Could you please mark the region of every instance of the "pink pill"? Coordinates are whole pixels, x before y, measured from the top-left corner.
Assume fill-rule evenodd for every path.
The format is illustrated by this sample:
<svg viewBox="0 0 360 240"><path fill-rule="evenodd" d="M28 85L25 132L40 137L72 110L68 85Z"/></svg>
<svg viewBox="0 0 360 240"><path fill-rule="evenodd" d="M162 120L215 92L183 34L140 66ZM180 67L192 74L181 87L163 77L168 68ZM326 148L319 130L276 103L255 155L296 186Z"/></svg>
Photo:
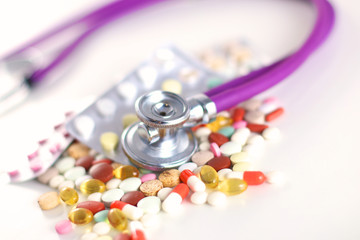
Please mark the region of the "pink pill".
<svg viewBox="0 0 360 240"><path fill-rule="evenodd" d="M219 146L214 142L210 144L210 149L212 153L213 153L215 157L219 157L221 156L221 152Z"/></svg>
<svg viewBox="0 0 360 240"><path fill-rule="evenodd" d="M240 121L236 121L238 122L233 123L233 125L232 125L235 129L244 128L247 126L247 122L242 120Z"/></svg>
<svg viewBox="0 0 360 240"><path fill-rule="evenodd" d="M143 175L141 178L141 182L143 183L147 181L154 180L156 179L156 174L152 173L150 173Z"/></svg>
<svg viewBox="0 0 360 240"><path fill-rule="evenodd" d="M274 97L268 97L270 98L266 98L263 102L265 104L271 104L269 103L274 104L278 104L279 101L278 98Z"/></svg>
<svg viewBox="0 0 360 240"><path fill-rule="evenodd" d="M19 170L11 170L13 171L9 171L8 173L10 177L14 177L18 175L19 174Z"/></svg>
<svg viewBox="0 0 360 240"><path fill-rule="evenodd" d="M40 160L33 160L35 161L31 161L30 164L30 168L33 172L37 172L42 169L42 164Z"/></svg>
<svg viewBox="0 0 360 240"><path fill-rule="evenodd" d="M29 161L30 160L31 160L37 157L38 155L38 151L37 150L27 156Z"/></svg>
<svg viewBox="0 0 360 240"><path fill-rule="evenodd" d="M52 154L54 154L58 152L58 150L59 152L61 148L61 144L59 143L58 143L54 144L54 145L49 148L51 149L49 149Z"/></svg>
<svg viewBox="0 0 360 240"><path fill-rule="evenodd" d="M66 219L67 220L63 220L57 223L56 222L55 229L56 230L58 234L63 235L68 233L72 231L72 225L70 221Z"/></svg>

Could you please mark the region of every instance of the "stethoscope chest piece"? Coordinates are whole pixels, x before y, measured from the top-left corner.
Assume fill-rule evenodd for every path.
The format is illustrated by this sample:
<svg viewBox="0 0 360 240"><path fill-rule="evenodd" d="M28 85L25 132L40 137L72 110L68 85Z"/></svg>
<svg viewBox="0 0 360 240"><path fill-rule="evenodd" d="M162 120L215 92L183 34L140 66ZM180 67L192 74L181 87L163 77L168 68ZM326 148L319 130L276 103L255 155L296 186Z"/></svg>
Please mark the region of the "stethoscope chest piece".
<svg viewBox="0 0 360 240"><path fill-rule="evenodd" d="M185 100L174 93L161 91L155 91L142 96L135 102L135 110L141 122L136 123L128 127L122 134L122 146L126 154L135 165L148 169L157 171L165 169L177 167L188 161L190 157L197 149L197 142L190 128L183 127L190 117L191 108Z"/></svg>

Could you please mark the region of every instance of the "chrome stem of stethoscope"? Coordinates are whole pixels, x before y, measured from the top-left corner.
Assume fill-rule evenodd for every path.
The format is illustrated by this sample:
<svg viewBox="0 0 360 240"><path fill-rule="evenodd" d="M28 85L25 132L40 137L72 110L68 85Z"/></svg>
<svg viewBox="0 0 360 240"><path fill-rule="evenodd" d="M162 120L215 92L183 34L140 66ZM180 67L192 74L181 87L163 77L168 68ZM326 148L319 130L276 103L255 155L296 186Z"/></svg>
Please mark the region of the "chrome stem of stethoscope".
<svg viewBox="0 0 360 240"><path fill-rule="evenodd" d="M162 91L153 91L138 98L135 104L136 113L141 122L136 123L127 128L122 135L122 146L126 154L134 164L144 168L157 171L169 168L177 167L188 161L190 157L197 149L197 141L190 128L200 123L207 123L213 120L216 116L216 106L206 95L199 94L186 100L174 93Z"/></svg>

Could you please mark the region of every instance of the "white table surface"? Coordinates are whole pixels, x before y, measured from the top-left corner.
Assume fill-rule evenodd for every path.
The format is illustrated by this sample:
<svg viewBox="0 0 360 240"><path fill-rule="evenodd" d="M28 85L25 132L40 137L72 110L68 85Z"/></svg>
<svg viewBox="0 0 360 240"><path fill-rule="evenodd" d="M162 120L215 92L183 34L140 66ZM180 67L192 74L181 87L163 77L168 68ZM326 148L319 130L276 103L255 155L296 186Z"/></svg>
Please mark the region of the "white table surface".
<svg viewBox="0 0 360 240"><path fill-rule="evenodd" d="M228 206L223 209L185 204L184 213L178 216L160 215L161 225L149 233L150 239L345 239L360 239L359 217L360 213L360 172L359 145L360 59L359 35L360 21L360 3L354 0L333 0L338 13L335 30L327 42L294 74L284 82L264 93L263 96L278 96L286 109L286 115L273 124L281 129L283 137L279 143L267 144L265 155L257 164L262 171L279 170L285 173L288 180L285 186L278 187L267 184L250 188L243 194L230 198ZM266 53L276 59L290 52L302 43L309 32L314 21L314 14L310 6L302 1L173 1L143 10L108 26L89 41L77 53L71 69L55 84L39 90L22 107L0 119L0 170L21 162L26 147L50 122L52 116L64 110L72 103L79 102L87 97L99 95L117 81L115 77L127 73L156 47L164 43L171 42L190 52L218 43L244 36ZM0 239L71 239L75 236L59 237L54 230L55 223L66 216L65 211L42 212L37 205L37 196L51 189L35 181L2 186L0 196ZM0 2L0 50L2 54L37 34L83 9L88 9L100 4L94 0L52 0L13 0Z"/></svg>

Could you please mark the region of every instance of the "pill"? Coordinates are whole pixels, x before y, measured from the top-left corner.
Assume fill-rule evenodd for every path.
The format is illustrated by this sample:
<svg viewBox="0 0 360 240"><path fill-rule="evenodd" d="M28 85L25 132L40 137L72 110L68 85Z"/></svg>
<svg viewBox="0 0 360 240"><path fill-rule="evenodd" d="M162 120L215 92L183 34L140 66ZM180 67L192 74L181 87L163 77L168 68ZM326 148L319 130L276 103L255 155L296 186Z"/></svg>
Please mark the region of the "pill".
<svg viewBox="0 0 360 240"><path fill-rule="evenodd" d="M186 163L180 166L178 169L180 172L180 174L183 170L187 169L191 171L193 171L196 167L197 169L197 164L193 162L190 162Z"/></svg>
<svg viewBox="0 0 360 240"><path fill-rule="evenodd" d="M106 183L106 189L114 189L118 188L121 182L121 180L116 178L114 178L110 180Z"/></svg>
<svg viewBox="0 0 360 240"><path fill-rule="evenodd" d="M192 203L197 205L201 205L205 203L206 203L208 195L205 191L198 191L200 192L195 192L192 194L190 199Z"/></svg>
<svg viewBox="0 0 360 240"><path fill-rule="evenodd" d="M40 175L37 179L38 181L44 184L48 184L53 177L57 176L59 172L58 172L57 168L53 167L52 167L47 170L47 171Z"/></svg>
<svg viewBox="0 0 360 240"><path fill-rule="evenodd" d="M79 116L74 119L74 126L76 130L80 135L86 139L88 139L91 135L94 130L95 126L95 122L94 121L91 117L84 115L80 116Z"/></svg>
<svg viewBox="0 0 360 240"><path fill-rule="evenodd" d="M217 171L212 167L208 165L204 165L201 169L200 173L200 177L203 182L205 183L206 187L211 188L216 188L219 182L219 179Z"/></svg>
<svg viewBox="0 0 360 240"><path fill-rule="evenodd" d="M247 145L248 144L263 145L265 142L264 138L261 135L257 134L254 134L250 135L250 136L247 141Z"/></svg>
<svg viewBox="0 0 360 240"><path fill-rule="evenodd" d="M282 185L284 184L286 180L284 174L282 172L278 171L271 171L267 173L266 174L266 181L271 184Z"/></svg>
<svg viewBox="0 0 360 240"><path fill-rule="evenodd" d="M223 128L219 129L218 133L222 134L223 135L228 138L230 138L235 131L234 127L230 126L225 126L227 127L221 127Z"/></svg>
<svg viewBox="0 0 360 240"><path fill-rule="evenodd" d="M241 129L237 129L233 135L232 134L231 141L236 142L242 145L245 145L246 142L251 133L250 130L251 129L245 128L239 128Z"/></svg>
<svg viewBox="0 0 360 240"><path fill-rule="evenodd" d="M208 142L202 142L201 144L200 142L199 149L201 151L206 151L210 149L210 143Z"/></svg>
<svg viewBox="0 0 360 240"><path fill-rule="evenodd" d="M195 132L195 136L198 138L204 137L208 137L211 133L211 130L209 128L205 127L202 127L198 128Z"/></svg>
<svg viewBox="0 0 360 240"><path fill-rule="evenodd" d="M134 100L137 95L137 88L134 83L128 82L121 82L117 87L117 93L118 93L120 97L129 102L133 100Z"/></svg>
<svg viewBox="0 0 360 240"><path fill-rule="evenodd" d="M218 173L219 181L223 181L226 177L227 174L232 172L232 169L226 168L219 170Z"/></svg>
<svg viewBox="0 0 360 240"><path fill-rule="evenodd" d="M218 113L217 112L217 116L222 116L223 117L230 118L231 116L231 114L227 111L222 111Z"/></svg>
<svg viewBox="0 0 360 240"><path fill-rule="evenodd" d="M71 232L73 230L72 225L70 221L66 219L67 220L62 220L56 223L55 228L56 232L61 235L67 234Z"/></svg>
<svg viewBox="0 0 360 240"><path fill-rule="evenodd" d="M71 144L67 151L70 157L75 158L73 159L78 159L85 156L89 156L90 148L83 144L79 142L78 142Z"/></svg>
<svg viewBox="0 0 360 240"><path fill-rule="evenodd" d="M272 121L276 119L281 116L284 112L284 109L283 108L279 108L270 113L266 115L265 120L268 122Z"/></svg>
<svg viewBox="0 0 360 240"><path fill-rule="evenodd" d="M78 225L82 225L90 223L93 219L93 214L90 210L83 208L75 208L69 211L71 212L68 213L68 217L71 222Z"/></svg>
<svg viewBox="0 0 360 240"><path fill-rule="evenodd" d="M236 121L238 122L234 122L233 125L232 125L235 130L242 128L246 128L247 124L247 122L245 121Z"/></svg>
<svg viewBox="0 0 360 240"><path fill-rule="evenodd" d="M83 181L88 180L86 179L91 179L93 178L89 175L86 175L82 176L76 179L75 181L75 185L77 189L80 189L80 187Z"/></svg>
<svg viewBox="0 0 360 240"><path fill-rule="evenodd" d="M204 183L190 170L188 169L186 169L181 172L180 177L181 181L188 185L189 188L194 192L201 191L205 191L206 189L206 187Z"/></svg>
<svg viewBox="0 0 360 240"><path fill-rule="evenodd" d="M123 190L126 194L126 192L137 191L139 188L141 184L141 179L137 177L130 177L125 179L120 183L119 188Z"/></svg>
<svg viewBox="0 0 360 240"><path fill-rule="evenodd" d="M74 181L70 180L65 180L65 181L61 183L58 187L58 190L60 190L65 187L74 188L75 188L75 184Z"/></svg>
<svg viewBox="0 0 360 240"><path fill-rule="evenodd" d="M121 233L117 235L116 235L114 239L115 240L131 240L131 238L129 234L127 233Z"/></svg>
<svg viewBox="0 0 360 240"><path fill-rule="evenodd" d="M251 132L262 133L267 127L268 129L268 125L262 124L248 123L247 128L250 129Z"/></svg>
<svg viewBox="0 0 360 240"><path fill-rule="evenodd" d="M262 106L259 107L259 111L260 111L267 115L268 114L272 112L278 108L279 104L277 103L263 103Z"/></svg>
<svg viewBox="0 0 360 240"><path fill-rule="evenodd" d="M165 91L171 92L180 95L182 91L182 86L180 82L174 79L168 79L164 81L161 86L162 90Z"/></svg>
<svg viewBox="0 0 360 240"><path fill-rule="evenodd" d="M100 139L100 143L105 152L113 152L117 147L119 142L119 138L117 134L113 132L106 132L102 134L101 133Z"/></svg>
<svg viewBox="0 0 360 240"><path fill-rule="evenodd" d="M262 136L267 140L278 140L280 137L280 130L278 128L274 127L268 127L270 128L266 128L262 133Z"/></svg>
<svg viewBox="0 0 360 240"><path fill-rule="evenodd" d="M106 207L109 207L113 201L120 200L124 194L124 191L121 189L111 189L104 192L101 197L101 201L105 204Z"/></svg>
<svg viewBox="0 0 360 240"><path fill-rule="evenodd" d="M157 70L154 67L150 66L142 66L137 72L138 76L142 83L144 87L148 89L152 87L156 80L157 80L158 74Z"/></svg>
<svg viewBox="0 0 360 240"><path fill-rule="evenodd" d="M230 168L231 166L231 162L229 157L223 156L219 156L221 157L215 157L206 164L212 167L217 171L218 171L224 168Z"/></svg>
<svg viewBox="0 0 360 240"><path fill-rule="evenodd" d="M265 114L263 112L259 111L249 111L247 112L246 113L244 119L249 123L263 124L265 121Z"/></svg>
<svg viewBox="0 0 360 240"><path fill-rule="evenodd" d="M173 187L179 184L180 182L180 177L179 179L180 173L177 169L169 169L171 170L166 170L161 173L158 178L163 184L164 187Z"/></svg>
<svg viewBox="0 0 360 240"><path fill-rule="evenodd" d="M145 214L140 220L144 227L147 228L151 228L156 227L160 224L160 220L158 215L156 214Z"/></svg>
<svg viewBox="0 0 360 240"><path fill-rule="evenodd" d="M230 171L232 172L228 172L224 177L225 177L223 180L226 178L228 179L233 178L243 179L243 172L234 171Z"/></svg>
<svg viewBox="0 0 360 240"><path fill-rule="evenodd" d="M59 196L57 192L48 192L43 194L39 197L38 202L39 205L42 210L48 210L52 209L56 207L60 204L60 201Z"/></svg>
<svg viewBox="0 0 360 240"><path fill-rule="evenodd" d="M114 174L113 173L113 169L111 166L111 165L104 163L98 163L100 164L93 165L89 170L89 174L95 179L97 179L105 183L112 179Z"/></svg>
<svg viewBox="0 0 360 240"><path fill-rule="evenodd" d="M140 191L132 191L124 194L122 198L120 200L124 202L128 203L134 206L136 206L139 201L146 196Z"/></svg>
<svg viewBox="0 0 360 240"><path fill-rule="evenodd" d="M84 170L89 170L92 165L93 160L94 162L94 157L90 156L86 156L82 157L78 159L77 160L75 164L75 166L80 166L84 168L86 169Z"/></svg>
<svg viewBox="0 0 360 240"><path fill-rule="evenodd" d="M186 197L189 193L189 188L186 184L182 183L180 183L175 187L163 202L162 204L162 208L164 211L169 213L177 211L182 202Z"/></svg>
<svg viewBox="0 0 360 240"><path fill-rule="evenodd" d="M143 183L147 181L154 180L156 179L156 174L152 173L146 173L148 174L144 174L141 178L141 182Z"/></svg>
<svg viewBox="0 0 360 240"><path fill-rule="evenodd" d="M240 152L238 153L232 154L230 157L230 159L232 163L233 164L237 164L235 163L246 161L250 161L250 158L248 153L246 152Z"/></svg>
<svg viewBox="0 0 360 240"><path fill-rule="evenodd" d="M115 228L120 231L123 231L127 229L128 225L128 221L126 215L120 210L116 208L112 208L114 209L110 209L108 213L108 219L111 225Z"/></svg>
<svg viewBox="0 0 360 240"><path fill-rule="evenodd" d="M257 157L261 156L261 155L263 151L263 145L255 144L247 144L247 145L243 147L243 152L247 152L248 153L250 157Z"/></svg>
<svg viewBox="0 0 360 240"><path fill-rule="evenodd" d="M160 211L161 207L161 200L156 196L150 196L142 199L138 202L137 207L141 208L144 212L145 213L149 213L156 214Z"/></svg>
<svg viewBox="0 0 360 240"><path fill-rule="evenodd" d="M191 158L191 160L199 166L201 166L205 164L214 157L214 154L210 151L198 151L200 152L196 152Z"/></svg>
<svg viewBox="0 0 360 240"><path fill-rule="evenodd" d="M124 115L122 119L123 129L125 129L129 126L139 121L139 120L136 114L127 114L125 115Z"/></svg>
<svg viewBox="0 0 360 240"><path fill-rule="evenodd" d="M214 142L210 144L210 150L213 154L215 157L220 157L221 155L221 151L218 145Z"/></svg>
<svg viewBox="0 0 360 240"><path fill-rule="evenodd" d="M145 181L147 182L142 183L140 187L140 191L146 196L156 196L158 192L159 191L163 188L163 184L160 180L154 179L156 180Z"/></svg>
<svg viewBox="0 0 360 240"><path fill-rule="evenodd" d="M80 186L80 191L84 194L91 194L97 192L104 192L106 188L105 184L101 181L96 179L88 179L84 181L83 181Z"/></svg>
<svg viewBox="0 0 360 240"><path fill-rule="evenodd" d="M223 80L219 78L215 77L211 77L213 78L209 78L207 83L207 87L210 89L220 85L223 83Z"/></svg>
<svg viewBox="0 0 360 240"><path fill-rule="evenodd" d="M73 205L78 202L79 197L77 192L73 188L67 187L65 187L61 189L59 195L62 201L68 205Z"/></svg>
<svg viewBox="0 0 360 240"><path fill-rule="evenodd" d="M241 193L245 191L246 190L248 185L247 182L241 179L237 178L228 178L230 179L225 179L225 180L219 183L218 189L222 192L228 195L236 195Z"/></svg>
<svg viewBox="0 0 360 240"><path fill-rule="evenodd" d="M221 207L225 205L227 201L227 198L225 194L219 191L215 191L208 194L207 202L211 205L217 207Z"/></svg>
<svg viewBox="0 0 360 240"><path fill-rule="evenodd" d="M166 187L165 187L160 190L159 191L157 194L157 195L161 201L165 200L168 195L169 195L172 190L172 188Z"/></svg>
<svg viewBox="0 0 360 240"><path fill-rule="evenodd" d="M43 162L41 160L37 159L34 159L36 160L32 160L29 164L30 164L30 169L35 173L41 170L43 166Z"/></svg>
<svg viewBox="0 0 360 240"><path fill-rule="evenodd" d="M219 147L223 144L229 141L229 139L225 136L219 133L212 132L214 133L211 133L208 137L209 142L212 143L216 143Z"/></svg>
<svg viewBox="0 0 360 240"><path fill-rule="evenodd" d="M128 165L123 165L121 166L120 166L113 171L115 177L120 179L123 180L127 178L134 177L138 177L139 175L139 170L135 167Z"/></svg>
<svg viewBox="0 0 360 240"><path fill-rule="evenodd" d="M220 147L220 152L221 150L222 155L227 156L229 156L233 154L241 152L242 147L241 144L236 142L231 141L224 144Z"/></svg>
<svg viewBox="0 0 360 240"><path fill-rule="evenodd" d="M90 194L87 199L89 201L94 201L101 202L101 198L102 194L101 192L95 192L91 194Z"/></svg>
<svg viewBox="0 0 360 240"><path fill-rule="evenodd" d="M93 232L99 235L104 235L109 233L110 232L110 228L109 224L108 224L105 222L99 222L95 224L94 225L92 229Z"/></svg>
<svg viewBox="0 0 360 240"><path fill-rule="evenodd" d="M50 187L54 188L58 188L59 185L65 181L65 177L61 175L57 175L50 179L49 184Z"/></svg>
<svg viewBox="0 0 360 240"><path fill-rule="evenodd" d="M105 206L104 203L96 201L83 201L85 202L80 202L77 206L77 208L81 208L86 209L92 212L92 214L95 214L101 211L105 210Z"/></svg>
<svg viewBox="0 0 360 240"><path fill-rule="evenodd" d="M103 210L101 211L100 211L94 214L94 221L97 222L105 222L107 219L107 217L109 210Z"/></svg>
<svg viewBox="0 0 360 240"><path fill-rule="evenodd" d="M91 163L93 164L91 165L95 165L101 163L105 163L110 165L114 162L112 160L105 158L100 158L102 159L97 159Z"/></svg>
<svg viewBox="0 0 360 240"><path fill-rule="evenodd" d="M246 101L242 103L242 105L245 110L250 111L254 111L256 110L261 106L262 102L258 99L250 99Z"/></svg>
<svg viewBox="0 0 360 240"><path fill-rule="evenodd" d="M73 168L72 168L68 170L64 173L64 177L68 180L70 180L74 181L78 178L84 175L85 175L86 171L85 168L81 167L82 166L78 166Z"/></svg>
<svg viewBox="0 0 360 240"><path fill-rule="evenodd" d="M70 169L74 167L75 163L75 159L71 157L66 157L61 159L56 163L56 165L55 166L60 173L63 173Z"/></svg>
<svg viewBox="0 0 360 240"><path fill-rule="evenodd" d="M116 208L121 210L128 218L132 220L136 220L140 219L143 215L144 213L143 209L140 208L127 203L122 201L113 201L110 206L111 209Z"/></svg>
<svg viewBox="0 0 360 240"><path fill-rule="evenodd" d="M88 232L88 233L83 234L80 239L81 240L95 240L98 236L97 234L92 232Z"/></svg>
<svg viewBox="0 0 360 240"><path fill-rule="evenodd" d="M129 223L129 228L131 232L131 239L134 240L146 240L146 237L142 223L138 221L133 221Z"/></svg>
<svg viewBox="0 0 360 240"><path fill-rule="evenodd" d="M110 116L114 114L116 110L116 105L111 99L107 98L102 98L104 99L99 99L95 104L98 111L100 115L104 116L105 117Z"/></svg>
<svg viewBox="0 0 360 240"><path fill-rule="evenodd" d="M253 169L253 164L249 162L245 161L240 161L238 162L234 165L232 169L233 169L233 171L243 172L244 171L248 171Z"/></svg>
<svg viewBox="0 0 360 240"><path fill-rule="evenodd" d="M245 113L245 109L240 107L238 107L234 109L233 116L233 121L236 122L242 121L244 117Z"/></svg>

